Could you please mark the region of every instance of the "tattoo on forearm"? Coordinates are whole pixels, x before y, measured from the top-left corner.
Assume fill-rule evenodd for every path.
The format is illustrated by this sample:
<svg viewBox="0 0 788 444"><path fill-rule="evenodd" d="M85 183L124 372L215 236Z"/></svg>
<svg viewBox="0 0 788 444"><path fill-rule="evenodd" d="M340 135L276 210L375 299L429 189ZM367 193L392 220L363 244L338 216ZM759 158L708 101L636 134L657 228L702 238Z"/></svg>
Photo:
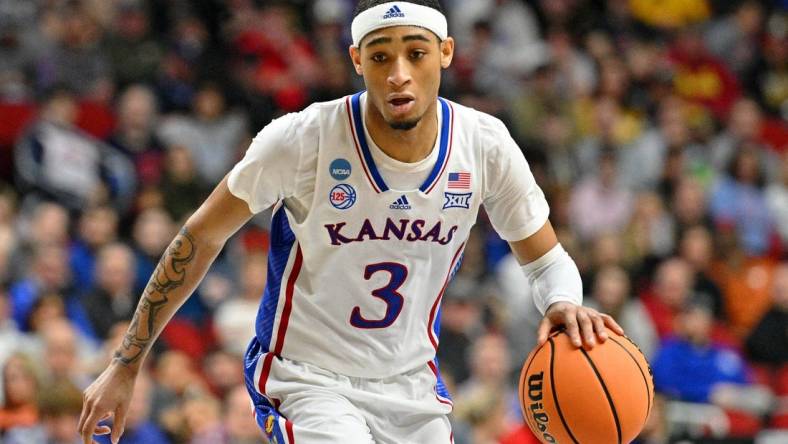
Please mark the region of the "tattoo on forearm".
<svg viewBox="0 0 788 444"><path fill-rule="evenodd" d="M186 277L186 267L194 257L196 249L194 239L188 230L184 227L170 245L162 257L148 283L126 334L119 348L114 354L113 359L125 365L136 363L151 344L162 321L156 317L168 301L168 294L182 285Z"/></svg>

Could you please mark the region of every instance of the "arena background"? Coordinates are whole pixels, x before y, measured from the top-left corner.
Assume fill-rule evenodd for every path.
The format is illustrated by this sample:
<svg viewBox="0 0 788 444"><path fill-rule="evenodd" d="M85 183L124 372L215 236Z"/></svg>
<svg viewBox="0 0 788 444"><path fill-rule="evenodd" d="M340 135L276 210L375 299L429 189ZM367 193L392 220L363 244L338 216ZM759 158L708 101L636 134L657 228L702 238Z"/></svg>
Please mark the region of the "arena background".
<svg viewBox="0 0 788 444"><path fill-rule="evenodd" d="M501 117L521 146L552 207L551 221L583 274L588 303L613 314L651 360L659 396L640 443L694 442L788 443L788 63L786 2L702 0L442 0L458 47L454 63L443 77L442 96ZM274 117L363 88L347 57L353 1L0 0L0 364L2 368L0 427L3 443L75 443L82 391L106 365L154 265L182 222L240 157L256 133ZM200 287L162 334L137 385L124 443L258 443L264 441L252 419L242 380L240 355L253 332L253 320L265 280L268 215L262 214L232 239ZM445 296L439 357L455 399L455 443L532 443L520 420L514 387L521 362L533 345L538 318L517 265L482 215L469 241L462 268Z"/></svg>

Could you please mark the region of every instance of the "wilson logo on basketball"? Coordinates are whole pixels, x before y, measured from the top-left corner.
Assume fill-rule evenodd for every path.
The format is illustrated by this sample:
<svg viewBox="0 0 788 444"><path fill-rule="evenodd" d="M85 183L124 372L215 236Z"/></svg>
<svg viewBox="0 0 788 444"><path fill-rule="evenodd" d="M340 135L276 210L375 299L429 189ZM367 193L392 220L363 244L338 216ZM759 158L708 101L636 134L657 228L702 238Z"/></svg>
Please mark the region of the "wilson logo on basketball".
<svg viewBox="0 0 788 444"><path fill-rule="evenodd" d="M532 374L528 379L528 396L531 401L529 408L532 417L538 429L542 434L543 440L550 443L556 442L554 437L547 432L549 420L548 416L544 411L542 402L543 392L543 372Z"/></svg>

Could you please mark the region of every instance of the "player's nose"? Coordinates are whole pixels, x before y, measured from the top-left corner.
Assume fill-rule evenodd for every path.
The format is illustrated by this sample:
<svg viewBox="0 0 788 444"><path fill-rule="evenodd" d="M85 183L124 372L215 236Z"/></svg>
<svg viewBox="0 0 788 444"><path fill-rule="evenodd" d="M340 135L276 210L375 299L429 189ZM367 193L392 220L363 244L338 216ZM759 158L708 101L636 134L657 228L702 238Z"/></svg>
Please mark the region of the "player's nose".
<svg viewBox="0 0 788 444"><path fill-rule="evenodd" d="M411 80L411 74L409 65L405 59L399 56L391 65L391 68L387 79L389 84L396 88L400 88L406 84Z"/></svg>

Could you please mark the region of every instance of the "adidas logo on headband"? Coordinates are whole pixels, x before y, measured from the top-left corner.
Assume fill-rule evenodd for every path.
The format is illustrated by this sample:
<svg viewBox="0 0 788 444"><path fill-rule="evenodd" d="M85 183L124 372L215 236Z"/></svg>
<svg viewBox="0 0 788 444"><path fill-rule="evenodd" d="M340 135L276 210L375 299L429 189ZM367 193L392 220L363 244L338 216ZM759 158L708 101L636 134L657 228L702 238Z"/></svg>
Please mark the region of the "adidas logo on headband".
<svg viewBox="0 0 788 444"><path fill-rule="evenodd" d="M384 20L394 18L403 18L406 16L405 15L396 4L389 9L383 17Z"/></svg>

